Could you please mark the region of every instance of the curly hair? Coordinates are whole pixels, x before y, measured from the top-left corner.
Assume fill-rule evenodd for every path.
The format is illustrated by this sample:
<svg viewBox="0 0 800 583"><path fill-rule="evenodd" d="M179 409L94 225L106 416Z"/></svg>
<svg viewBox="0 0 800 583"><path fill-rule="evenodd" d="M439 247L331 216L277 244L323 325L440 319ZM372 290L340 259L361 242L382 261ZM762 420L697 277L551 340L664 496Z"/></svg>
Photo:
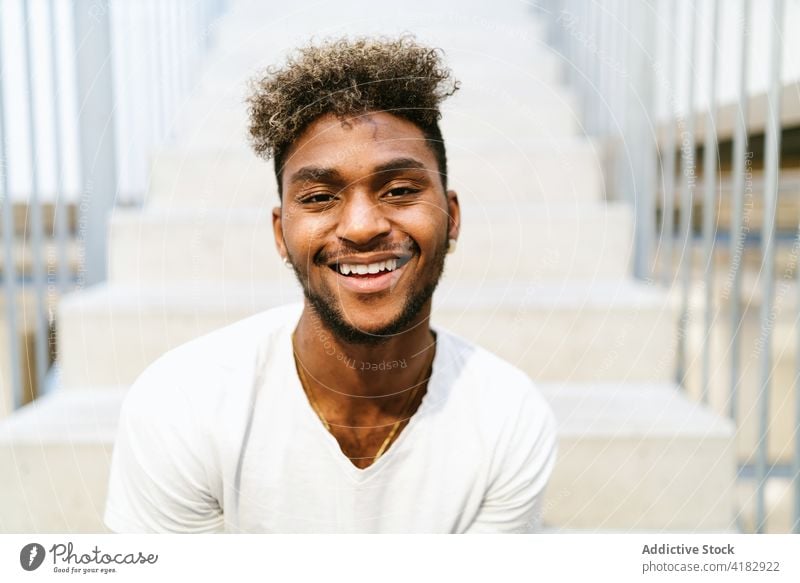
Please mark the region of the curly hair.
<svg viewBox="0 0 800 583"><path fill-rule="evenodd" d="M264 159L274 158L279 194L283 195L281 181L285 157L290 147L310 123L324 114L332 113L341 118L377 111L386 111L410 121L419 127L436 156L443 184L446 190L446 154L438 122L441 117L439 104L459 88L459 82L451 78L451 73L441 62L441 50L420 45L410 34L395 38L342 38L298 48L282 68L272 66L250 83L251 93L247 99L250 120L249 129L251 145L257 154Z"/></svg>

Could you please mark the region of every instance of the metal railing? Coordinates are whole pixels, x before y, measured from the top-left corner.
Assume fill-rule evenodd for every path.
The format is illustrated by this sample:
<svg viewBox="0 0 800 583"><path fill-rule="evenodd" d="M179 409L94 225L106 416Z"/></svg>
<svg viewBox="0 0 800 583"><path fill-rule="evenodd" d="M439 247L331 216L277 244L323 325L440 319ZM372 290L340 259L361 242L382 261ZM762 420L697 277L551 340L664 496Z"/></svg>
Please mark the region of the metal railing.
<svg viewBox="0 0 800 583"><path fill-rule="evenodd" d="M105 280L107 217L118 201L140 201L147 185L149 153L169 139L172 121L199 77L201 60L209 48L217 20L223 13L227 2L217 0L0 0L0 68L0 118L0 185L4 304L2 333L8 335L7 361L0 369L0 411L17 408L44 391L54 351L54 306L60 294ZM70 246L76 245L77 265L71 265ZM51 208L48 222L42 212ZM34 349L29 350L29 333Z"/></svg>
<svg viewBox="0 0 800 583"><path fill-rule="evenodd" d="M731 174L730 281L728 345L730 377L727 414L737 423L744 416L738 405L742 386L742 254L750 228L745 228L744 206L753 154L748 143L752 135L763 131L765 140L763 200L764 220L760 226L761 260L759 279L761 290L757 394L758 440L752 469L755 482L755 531L764 532L766 520L765 486L776 464L770 464L767 448L772 373L772 335L776 323L775 296L776 216L781 188L781 97L784 84L796 85L800 96L800 69L792 61L789 80L781 79L786 20L785 1L798 8L797 0L736 1L723 3L718 0L650 0L639 2L623 0L548 0L541 3L540 12L550 22L549 42L563 55L568 84L579 96L587 133L605 142L617 155L610 176L611 190L634 205L636 221L633 272L638 278L679 288L681 297L676 378L684 385L690 357L688 339L692 290L699 281L692 268L694 207L701 209L703 338L699 400L708 404L712 371L711 337L721 318L719 291L714 289L716 256L720 246L715 216L720 197L723 171ZM800 386L800 338L796 339L795 412L793 439L794 457L788 473L793 477L794 505L793 530L800 533ZM748 105L755 94L767 95L764 129L750 126ZM722 136L717 115L721 102L738 104L731 134ZM719 140L732 140L732 168L723 170L719 163ZM769 73L754 86L747 74L754 66ZM728 79L722 92L721 71L734 71L737 79ZM770 40L757 53L754 38ZM662 208L660 225L656 223L656 207ZM696 183L699 169L702 176L702 189ZM702 169L697 168L697 156L702 153ZM703 136L698 135L697 124L704 125ZM800 243L800 228L792 236ZM676 233L675 212L680 218ZM760 22L758 31L750 28Z"/></svg>

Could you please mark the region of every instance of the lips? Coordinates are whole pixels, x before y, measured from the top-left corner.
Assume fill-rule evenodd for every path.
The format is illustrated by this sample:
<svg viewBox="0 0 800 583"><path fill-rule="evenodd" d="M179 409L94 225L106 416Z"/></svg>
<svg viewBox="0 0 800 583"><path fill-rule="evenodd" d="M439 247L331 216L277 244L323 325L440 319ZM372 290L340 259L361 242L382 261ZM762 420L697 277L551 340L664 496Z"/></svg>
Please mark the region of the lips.
<svg viewBox="0 0 800 583"><path fill-rule="evenodd" d="M358 293L375 293L391 289L396 285L412 256L402 256L382 257L362 259L357 257L347 257L327 266L336 273L338 285L345 289Z"/></svg>

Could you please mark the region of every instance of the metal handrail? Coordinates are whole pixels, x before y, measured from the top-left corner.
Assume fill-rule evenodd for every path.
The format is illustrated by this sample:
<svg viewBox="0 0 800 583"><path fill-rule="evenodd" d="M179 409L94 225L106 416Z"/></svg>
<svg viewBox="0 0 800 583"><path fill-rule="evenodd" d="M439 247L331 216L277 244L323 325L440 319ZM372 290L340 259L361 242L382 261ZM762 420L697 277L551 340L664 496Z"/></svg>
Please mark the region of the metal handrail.
<svg viewBox="0 0 800 583"><path fill-rule="evenodd" d="M751 226L745 225L744 202L754 186L747 180L753 153L748 151L748 70L751 60L750 10L769 8L768 29L757 32L770 39L770 54L754 63L769 70L763 196L765 221L760 233L762 260L758 402L759 432L755 470L755 531L765 531L765 486L769 471L766 445L769 432L768 408L772 369L771 338L774 325L774 269L778 199L794 189L800 181L780 178L780 109L784 0L752 6L749 0L730 3L708 0L703 15L710 31L699 44L697 27L702 15L698 2L667 0L577 2L573 0L549 0L541 11L552 23L548 38L564 58L568 84L578 93L588 131L610 143L625 143L626 164L616 163L607 179L637 210L634 238L637 251L650 250L660 235L658 254L634 261L634 276L652 282L651 267L659 259L659 282L669 286L678 283L681 297L676 378L684 384L688 359L689 297L693 286L691 260L694 242L691 216L698 203L702 205L703 286L704 290L702 372L699 400L708 404L712 363L709 339L720 316L715 305L713 257L719 247L715 208L724 195L732 204L730 251L730 360L729 415L736 423L741 417L738 404L742 379L741 363L741 259ZM734 126L732 182L728 185L721 180L717 127L719 72L722 68L738 71L738 112ZM739 26L735 33L740 52L721 50L720 22L724 11L737 11ZM794 456L794 532L800 532L800 431L795 431ZM648 89L658 91L666 100L665 134L660 145L655 109L645 96ZM703 185L695 185L696 143L695 119L705 118L702 146L704 154ZM639 153L647 152L659 169L658 186L650 187L646 168L639 163ZM696 84L700 49L711 57L701 86ZM708 97L705 114L697 115L696 96ZM674 271L675 241L682 246L677 275ZM800 336L797 341L796 379L800 378ZM664 63L656 57L656 46L667 46ZM800 421L800 386L795 386L797 417ZM648 118L648 134L638 126L642 115ZM659 14L664 18L655 32L650 25ZM674 218L676 211L680 218L679 232L675 239ZM661 208L661 227L656 230L657 206ZM676 151L681 150L680 175L676 166ZM685 37L676 43L677 30ZM685 45L687 58L678 53Z"/></svg>
<svg viewBox="0 0 800 583"><path fill-rule="evenodd" d="M6 302L4 330L9 336L10 367L0 386L10 385L10 407L16 408L35 395L44 393L54 346L51 335L54 325L53 305L58 295L105 279L108 212L117 202L117 193L132 189L122 183L117 168L130 157L119 144L142 143L150 151L169 139L171 120L199 77L198 62L209 49L213 26L227 9L224 0L144 0L138 3L121 0L71 0L65 5L50 0L37 4L22 1L18 12L9 9L8 3L0 2L0 20L15 19L13 25L2 29L18 31L19 39L0 38L0 65L7 60L4 53L12 50L21 67L21 78L10 79L8 70L0 70L0 197L2 201L3 287ZM159 90L160 95L121 107L113 85L131 73L126 67L144 72L148 83ZM16 233L19 227L14 221L14 197L23 201L27 216L25 253L30 253L31 273L23 276L15 264ZM66 216L73 206L79 214L76 237L82 245L81 262L77 273L71 273L67 251L70 227ZM55 210L52 233L46 233L43 224L44 184L53 184ZM20 343L20 323L34 322L35 355L28 355ZM154 38L159 55L141 34L133 34L135 22L143 20L161 33ZM128 124L123 132L118 129L120 120L131 116L133 107L149 112L150 124ZM146 152L141 151L135 171L125 175L137 184L147 185ZM42 91L42 79L51 86L53 98L41 105L36 93ZM17 155L30 169L29 177L8 159ZM53 257L45 257L45 237L55 238ZM4 120L25 119L14 132L9 132ZM67 114L62 108L74 98L78 110ZM19 291L33 295L35 302L20 302ZM29 366L20 362L23 357L35 367L36 386ZM65 183L65 176L80 176L80 183ZM24 96L9 91L11 86L24 89ZM114 55L120 56L121 67L113 69ZM77 142L80 156L71 155ZM46 273L45 260L55 269ZM62 55L74 55L72 63ZM53 164L41 163L48 156Z"/></svg>

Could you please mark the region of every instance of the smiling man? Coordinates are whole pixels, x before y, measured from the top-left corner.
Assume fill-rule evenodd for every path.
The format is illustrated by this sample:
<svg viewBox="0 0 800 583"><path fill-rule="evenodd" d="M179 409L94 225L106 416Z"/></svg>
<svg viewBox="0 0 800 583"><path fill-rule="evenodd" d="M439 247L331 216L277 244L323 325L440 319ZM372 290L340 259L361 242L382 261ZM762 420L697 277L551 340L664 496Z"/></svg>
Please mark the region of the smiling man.
<svg viewBox="0 0 800 583"><path fill-rule="evenodd" d="M552 413L526 374L487 351L429 324L434 291L459 234L460 216L457 193L448 189L445 147L438 124L440 102L458 89L436 51L405 38L344 40L304 48L254 84L250 105L252 145L258 154L274 160L281 205L272 212L276 249L302 285L304 302L262 313L191 342L164 355L139 377L124 404L113 460L106 514L107 526L121 532L531 532L540 524L542 495L555 461L556 439Z"/></svg>

